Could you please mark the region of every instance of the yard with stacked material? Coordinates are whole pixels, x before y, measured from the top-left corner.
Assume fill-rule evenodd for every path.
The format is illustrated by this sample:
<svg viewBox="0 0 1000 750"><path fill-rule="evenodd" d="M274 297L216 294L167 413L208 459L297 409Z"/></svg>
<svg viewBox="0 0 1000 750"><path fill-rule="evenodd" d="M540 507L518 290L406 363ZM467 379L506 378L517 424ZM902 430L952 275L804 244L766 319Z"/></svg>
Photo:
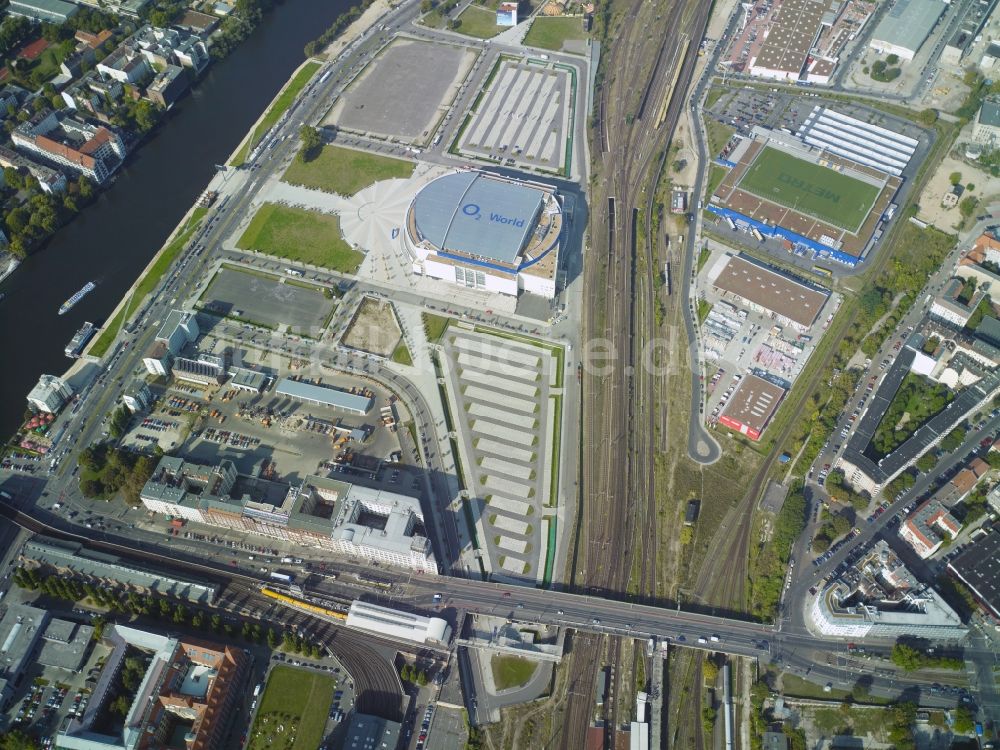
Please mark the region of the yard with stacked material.
<svg viewBox="0 0 1000 750"><path fill-rule="evenodd" d="M852 232L856 232L870 212L881 191L879 187L856 178L767 146L760 153L741 179L738 187L756 196Z"/></svg>
<svg viewBox="0 0 1000 750"><path fill-rule="evenodd" d="M335 678L312 671L284 666L277 666L271 670L247 744L248 750L261 750L273 748L280 750L311 750L320 746L333 697Z"/></svg>
<svg viewBox="0 0 1000 750"><path fill-rule="evenodd" d="M286 171L282 179L287 183L347 196L353 195L376 182L396 178L405 179L411 176L415 166L412 162L372 154L351 149L325 145L318 155L309 161L296 158Z"/></svg>
<svg viewBox="0 0 1000 750"><path fill-rule="evenodd" d="M236 245L242 249L257 251L292 261L310 264L341 272L354 273L365 256L343 240L338 217L310 210L299 209L266 202L260 207Z"/></svg>

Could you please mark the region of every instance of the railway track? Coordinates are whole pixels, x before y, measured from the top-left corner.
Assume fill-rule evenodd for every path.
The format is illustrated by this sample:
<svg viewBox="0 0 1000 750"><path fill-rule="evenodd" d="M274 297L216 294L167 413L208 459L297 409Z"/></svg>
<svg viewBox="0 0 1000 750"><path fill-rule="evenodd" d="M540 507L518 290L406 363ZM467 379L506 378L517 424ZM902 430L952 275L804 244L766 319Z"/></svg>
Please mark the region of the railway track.
<svg viewBox="0 0 1000 750"><path fill-rule="evenodd" d="M292 613L289 617L283 609L281 620L269 620L267 616L274 602L262 596L257 589L260 579L235 571L226 571L178 555L168 556L147 548L140 554L132 547L114 542L112 537L98 541L50 525L0 502L0 516L31 532L82 544L89 548L153 564L160 568L191 574L224 587L220 593L221 603L233 602L236 609L267 624L302 632L326 647L344 665L355 681L358 710L401 720L402 687L391 658L387 659L384 653L386 645L357 631L335 627L329 622L300 613Z"/></svg>
<svg viewBox="0 0 1000 750"><path fill-rule="evenodd" d="M656 244L652 241L651 222L656 183L662 172L669 141L684 106L683 96L694 68L694 57L687 53L686 39L701 37L709 12L708 4L692 1L654 4L636 0L628 4L614 33L615 42L605 59L607 74L598 99L595 132L601 145L593 204L606 207L595 214L594 245L586 270L586 288L594 303L586 306L586 338L609 340L614 353L603 375L584 373L584 435L590 454L583 459L581 528L571 585L607 596L644 600L657 596L658 549L657 512L654 471L655 431L655 377L643 360L646 346L656 336L655 301ZM570 696L561 747L574 750L584 745L586 718L593 711L592 690L576 690ZM591 649L589 659L573 659L570 680L595 679L601 649ZM630 709L610 701L605 707L608 746L615 745L615 731ZM622 675L619 644L609 650L616 675Z"/></svg>

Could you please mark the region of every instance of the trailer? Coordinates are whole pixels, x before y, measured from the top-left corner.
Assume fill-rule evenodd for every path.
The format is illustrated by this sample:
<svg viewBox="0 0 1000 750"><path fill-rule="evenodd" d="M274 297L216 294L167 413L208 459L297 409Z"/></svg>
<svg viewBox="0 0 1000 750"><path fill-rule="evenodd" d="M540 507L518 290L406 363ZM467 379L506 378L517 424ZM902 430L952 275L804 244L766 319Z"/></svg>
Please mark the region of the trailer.
<svg viewBox="0 0 1000 750"><path fill-rule="evenodd" d="M760 232L756 227L751 227L751 232L752 234L758 242L763 242L764 238Z"/></svg>

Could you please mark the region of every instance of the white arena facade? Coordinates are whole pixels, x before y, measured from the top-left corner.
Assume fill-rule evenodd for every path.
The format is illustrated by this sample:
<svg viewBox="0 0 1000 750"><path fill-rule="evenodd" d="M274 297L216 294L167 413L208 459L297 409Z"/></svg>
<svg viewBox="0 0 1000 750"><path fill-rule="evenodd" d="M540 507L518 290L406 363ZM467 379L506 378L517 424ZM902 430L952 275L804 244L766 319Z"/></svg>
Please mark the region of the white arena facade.
<svg viewBox="0 0 1000 750"><path fill-rule="evenodd" d="M541 183L512 179L476 170L464 170L449 173L430 181L416 194L407 211L404 244L413 261L414 272L469 288L516 296L522 291L550 299L555 298L559 248L563 227L562 207L555 188Z"/></svg>

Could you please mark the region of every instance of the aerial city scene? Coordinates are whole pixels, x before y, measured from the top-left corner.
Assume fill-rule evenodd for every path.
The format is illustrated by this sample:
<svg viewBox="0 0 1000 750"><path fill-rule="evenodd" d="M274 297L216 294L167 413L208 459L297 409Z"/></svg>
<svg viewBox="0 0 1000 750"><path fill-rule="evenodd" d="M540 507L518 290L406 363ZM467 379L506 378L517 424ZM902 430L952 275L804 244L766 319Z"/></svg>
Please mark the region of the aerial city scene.
<svg viewBox="0 0 1000 750"><path fill-rule="evenodd" d="M0 17L0 750L989 750L1000 732L1000 0L6 0Z"/></svg>

